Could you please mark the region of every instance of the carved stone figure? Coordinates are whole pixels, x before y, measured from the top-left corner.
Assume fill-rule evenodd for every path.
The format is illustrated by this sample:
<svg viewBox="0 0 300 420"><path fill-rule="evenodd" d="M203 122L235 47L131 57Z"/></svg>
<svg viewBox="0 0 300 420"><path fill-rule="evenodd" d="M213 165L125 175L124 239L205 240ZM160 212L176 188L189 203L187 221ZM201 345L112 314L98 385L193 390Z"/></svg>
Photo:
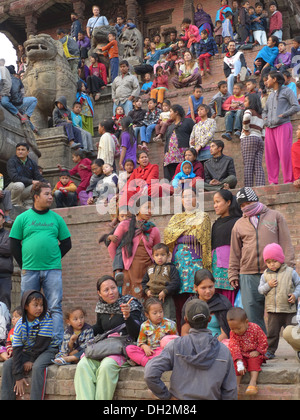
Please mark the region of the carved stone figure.
<svg viewBox="0 0 300 420"><path fill-rule="evenodd" d="M24 45L28 63L27 69L23 79L23 83L25 87L26 95L36 97L38 100L37 106L32 116L32 120L35 125L40 128L48 128L48 118L52 116L55 99L60 96L65 96L67 99L68 107L71 107L76 97L77 80L72 72L67 60L64 55L62 44L54 39L48 34L40 34L35 36L30 36Z"/></svg>

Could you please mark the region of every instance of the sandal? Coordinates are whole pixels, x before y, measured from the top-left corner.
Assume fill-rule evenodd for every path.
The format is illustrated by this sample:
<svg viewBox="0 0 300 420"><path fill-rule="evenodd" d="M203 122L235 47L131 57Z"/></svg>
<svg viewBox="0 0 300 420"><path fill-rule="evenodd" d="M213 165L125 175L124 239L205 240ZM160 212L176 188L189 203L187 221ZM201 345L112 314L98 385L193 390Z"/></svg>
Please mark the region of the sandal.
<svg viewBox="0 0 300 420"><path fill-rule="evenodd" d="M249 385L246 390L245 394L248 395L256 395L258 392L258 388L257 386L253 386Z"/></svg>
<svg viewBox="0 0 300 420"><path fill-rule="evenodd" d="M56 358L52 360L51 361L51 362L59 366L66 365L70 365L71 363L65 361L62 356Z"/></svg>

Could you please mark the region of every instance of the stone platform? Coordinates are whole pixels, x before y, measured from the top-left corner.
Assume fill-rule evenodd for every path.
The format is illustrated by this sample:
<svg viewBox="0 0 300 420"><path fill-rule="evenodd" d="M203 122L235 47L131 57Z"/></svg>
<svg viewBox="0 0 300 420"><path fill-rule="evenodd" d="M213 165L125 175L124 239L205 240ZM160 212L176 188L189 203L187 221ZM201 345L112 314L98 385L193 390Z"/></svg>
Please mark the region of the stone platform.
<svg viewBox="0 0 300 420"><path fill-rule="evenodd" d="M240 400L300 400L300 364L296 359L294 350L281 338L275 359L268 361L264 365L260 374L258 383L259 391L256 396L246 396L245 392L249 378L248 374L243 378L238 398ZM146 401L155 399L144 381L144 368L139 366L122 369L114 397L114 400L133 401L143 401L146 406ZM72 400L76 399L73 380L75 375L76 365L59 366L52 365L48 368L45 400ZM170 378L171 372L167 372L163 374L162 380L168 385ZM30 387L22 399L28 400ZM1 381L3 363L0 363L0 383Z"/></svg>

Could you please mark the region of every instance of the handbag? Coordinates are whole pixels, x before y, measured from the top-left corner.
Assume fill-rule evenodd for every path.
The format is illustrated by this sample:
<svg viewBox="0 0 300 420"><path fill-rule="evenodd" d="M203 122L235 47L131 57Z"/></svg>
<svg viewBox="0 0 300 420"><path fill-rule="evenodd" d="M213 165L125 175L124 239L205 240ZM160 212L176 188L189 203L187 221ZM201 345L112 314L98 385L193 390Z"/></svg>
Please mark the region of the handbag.
<svg viewBox="0 0 300 420"><path fill-rule="evenodd" d="M101 360L111 355L124 355L127 359L126 347L131 344L134 344L133 339L127 334L123 335L117 334L127 325L124 323L115 328L100 335L98 335L92 340L88 343L84 353L85 353L85 357L97 360Z"/></svg>

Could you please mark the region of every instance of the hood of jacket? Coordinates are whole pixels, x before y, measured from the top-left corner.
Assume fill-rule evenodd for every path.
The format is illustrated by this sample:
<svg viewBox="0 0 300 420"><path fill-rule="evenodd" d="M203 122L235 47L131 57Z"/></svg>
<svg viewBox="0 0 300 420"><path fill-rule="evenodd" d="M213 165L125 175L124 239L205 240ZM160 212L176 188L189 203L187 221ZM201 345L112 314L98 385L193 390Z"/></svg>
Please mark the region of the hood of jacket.
<svg viewBox="0 0 300 420"><path fill-rule="evenodd" d="M180 168L180 172L183 174L181 175L187 177L191 178L195 177L193 165L193 163L187 160L183 161ZM190 164L191 168L191 173L188 175L186 175L183 171L183 165L187 164L186 163Z"/></svg>
<svg viewBox="0 0 300 420"><path fill-rule="evenodd" d="M67 109L67 100L65 96L61 96L57 98L55 102L55 104L56 106L58 102L62 103L65 109Z"/></svg>
<svg viewBox="0 0 300 420"><path fill-rule="evenodd" d="M174 342L174 346L176 347L176 355L187 363L199 369L208 370L212 366L216 359L219 353L220 349L220 343L217 338L217 336L213 336L209 329L198 329L191 328L189 334L186 336L184 336L184 340L179 340Z"/></svg>
<svg viewBox="0 0 300 420"><path fill-rule="evenodd" d="M24 323L26 320L26 314L25 305L30 295L34 293L39 293L41 297L43 300L43 311L39 318L40 320L43 319L48 310L48 307L46 299L44 295L40 292L36 290L28 290L23 293L21 301L22 315L22 322Z"/></svg>

